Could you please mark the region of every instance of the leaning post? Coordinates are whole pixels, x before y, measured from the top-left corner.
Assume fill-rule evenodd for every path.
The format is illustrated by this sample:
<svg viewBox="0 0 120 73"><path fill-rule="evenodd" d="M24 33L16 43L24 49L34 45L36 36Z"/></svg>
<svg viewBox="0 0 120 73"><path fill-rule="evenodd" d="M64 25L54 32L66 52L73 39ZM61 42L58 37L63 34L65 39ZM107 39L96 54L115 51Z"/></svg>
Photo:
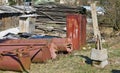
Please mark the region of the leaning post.
<svg viewBox="0 0 120 73"><path fill-rule="evenodd" d="M97 15L96 10L96 3L98 2L94 1L90 1L91 11L93 23L94 37L96 39L95 43L96 47L91 50L91 55L92 65L96 67L103 68L108 64L108 59L107 61L108 58L107 51L108 50L102 47L101 36L98 25Z"/></svg>

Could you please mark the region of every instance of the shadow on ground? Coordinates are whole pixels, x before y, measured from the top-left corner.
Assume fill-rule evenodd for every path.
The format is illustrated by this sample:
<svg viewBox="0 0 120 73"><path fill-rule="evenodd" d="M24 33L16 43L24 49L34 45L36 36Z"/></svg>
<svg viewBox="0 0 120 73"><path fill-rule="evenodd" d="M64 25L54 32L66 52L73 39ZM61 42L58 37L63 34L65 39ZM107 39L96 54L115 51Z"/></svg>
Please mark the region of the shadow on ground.
<svg viewBox="0 0 120 73"><path fill-rule="evenodd" d="M110 73L120 73L120 70L112 70L112 72Z"/></svg>
<svg viewBox="0 0 120 73"><path fill-rule="evenodd" d="M82 55L79 56L85 59L85 63L88 64L90 64L91 66L92 62L92 61L89 57Z"/></svg>
<svg viewBox="0 0 120 73"><path fill-rule="evenodd" d="M92 66L92 61L88 56L80 55L76 55L74 56L78 56L85 59L85 63L87 64L91 64Z"/></svg>

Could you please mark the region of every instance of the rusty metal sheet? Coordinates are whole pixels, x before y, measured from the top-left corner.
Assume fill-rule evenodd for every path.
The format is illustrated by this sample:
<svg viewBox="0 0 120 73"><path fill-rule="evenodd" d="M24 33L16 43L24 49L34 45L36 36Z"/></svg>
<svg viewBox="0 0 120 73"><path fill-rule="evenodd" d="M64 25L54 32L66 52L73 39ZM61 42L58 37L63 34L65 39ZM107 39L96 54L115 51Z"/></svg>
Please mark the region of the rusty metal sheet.
<svg viewBox="0 0 120 73"><path fill-rule="evenodd" d="M82 19L81 26L82 27L81 32L82 36L80 37L82 38L81 41L82 41L81 45L84 46L86 45L86 22L87 24L86 16L84 15L82 15Z"/></svg>
<svg viewBox="0 0 120 73"><path fill-rule="evenodd" d="M82 22L78 20L79 15L68 15L67 18L67 37L72 39L73 46L74 50L79 49L81 42L79 41L80 39L81 34L80 31L81 26L79 25L81 25L80 22Z"/></svg>
<svg viewBox="0 0 120 73"><path fill-rule="evenodd" d="M47 46L41 47L42 46L37 47L39 46L35 47L34 45L33 49L30 50L31 61L35 63L40 62L45 62L50 59L52 59L50 50Z"/></svg>
<svg viewBox="0 0 120 73"><path fill-rule="evenodd" d="M86 24L82 23L84 22L83 19L82 15L80 14L71 14L67 16L67 38L71 38L72 39L73 47L74 50L80 49L82 45L83 41L85 41L85 39L82 39L86 37L86 35L85 37L86 31L85 27L86 29Z"/></svg>
<svg viewBox="0 0 120 73"><path fill-rule="evenodd" d="M14 47L3 46L1 47L0 48L0 68L1 70L5 70L20 71L26 71L30 70L30 63L31 65L30 55L29 51L25 48L27 47L21 47L17 48L19 47L16 47L12 48Z"/></svg>

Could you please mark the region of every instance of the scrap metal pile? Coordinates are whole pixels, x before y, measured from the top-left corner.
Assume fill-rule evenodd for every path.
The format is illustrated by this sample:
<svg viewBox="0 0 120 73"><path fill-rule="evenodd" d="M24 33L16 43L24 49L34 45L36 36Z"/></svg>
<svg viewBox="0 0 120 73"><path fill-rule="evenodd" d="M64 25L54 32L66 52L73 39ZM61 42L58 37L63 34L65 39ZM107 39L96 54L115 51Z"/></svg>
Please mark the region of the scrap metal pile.
<svg viewBox="0 0 120 73"><path fill-rule="evenodd" d="M42 36L38 35L36 36L34 35L29 37L29 36L22 35L17 38L13 39L11 39L12 36L16 37L15 36L10 34L8 38L0 40L0 70L7 70L18 71L22 71L29 72L30 68L31 61L33 63L47 62L46 61L50 59L55 59L57 57L57 53L60 52L65 52L70 53L74 50L78 50L79 49L86 44L86 16L82 14L81 14L71 14L64 18L66 19L61 19L67 23L66 27L67 29L67 33L65 38L55 37ZM66 12L67 14L68 10L70 13L74 12L74 13L78 12L72 8L72 9L70 8L64 9L64 7L60 6L59 7L59 8L56 8L55 9L56 5L52 5L51 10L48 11L54 11L55 11L56 15L53 14L53 16L57 16L57 14L58 14L63 11L65 13ZM43 11L47 11L47 9L51 9L49 8L45 8L41 6L40 6L41 8L38 7L38 10L49 18L50 20L54 21L54 19L58 21L61 18L54 18L50 16L46 15L46 13L41 12L42 10L39 9L43 9ZM51 7L48 5L44 5L49 7ZM63 7L63 10L62 9L58 9ZM20 37L26 37L24 38L19 38ZM43 18L42 14L40 17L42 16ZM44 21L47 22L47 20ZM52 12L48 12L50 13ZM55 10L56 9L58 10Z"/></svg>
<svg viewBox="0 0 120 73"><path fill-rule="evenodd" d="M57 55L56 52L63 51L65 51L69 53L73 50L72 41L68 38L57 38L49 39L45 38L47 39L17 39L9 40L11 39L1 40L0 43L1 41L0 46L0 68L1 70L5 70L22 71L29 71L30 69L30 65L32 61L32 63L36 63L45 62L47 60L51 59L55 59ZM9 63L8 61L9 59Z"/></svg>

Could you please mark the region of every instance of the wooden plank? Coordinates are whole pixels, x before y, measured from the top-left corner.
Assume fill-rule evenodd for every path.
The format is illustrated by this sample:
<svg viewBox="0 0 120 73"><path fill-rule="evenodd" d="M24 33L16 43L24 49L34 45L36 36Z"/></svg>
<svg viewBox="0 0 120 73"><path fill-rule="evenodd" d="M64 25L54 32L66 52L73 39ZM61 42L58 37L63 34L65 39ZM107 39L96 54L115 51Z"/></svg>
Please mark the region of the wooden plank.
<svg viewBox="0 0 120 73"><path fill-rule="evenodd" d="M94 35L96 39L97 37L99 28L98 27L98 22L96 10L96 2L93 2L90 4L91 6L92 11L91 9L93 23Z"/></svg>
<svg viewBox="0 0 120 73"><path fill-rule="evenodd" d="M40 24L40 25L45 24L56 24L65 25L66 23L67 22L59 21L47 21L43 20L45 21L39 20L38 21L37 20L35 24L37 25Z"/></svg>

